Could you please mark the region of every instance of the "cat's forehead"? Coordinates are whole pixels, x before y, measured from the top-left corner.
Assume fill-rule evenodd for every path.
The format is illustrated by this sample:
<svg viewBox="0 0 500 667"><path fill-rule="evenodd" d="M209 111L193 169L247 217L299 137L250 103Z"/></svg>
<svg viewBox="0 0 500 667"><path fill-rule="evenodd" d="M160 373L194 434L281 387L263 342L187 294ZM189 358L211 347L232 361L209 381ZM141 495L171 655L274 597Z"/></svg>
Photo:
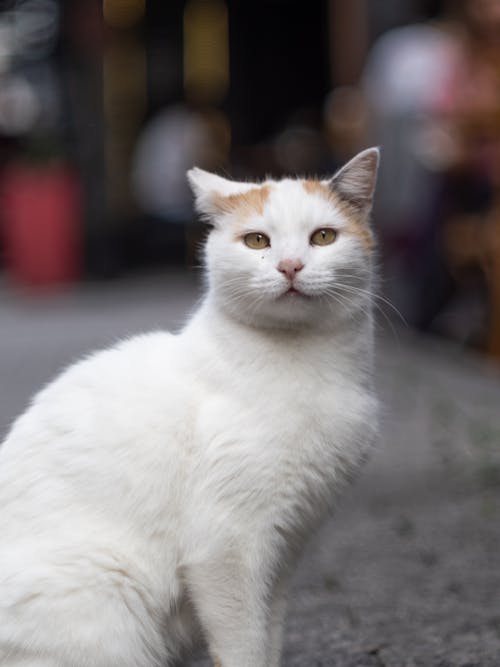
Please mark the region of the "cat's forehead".
<svg viewBox="0 0 500 667"><path fill-rule="evenodd" d="M318 180L298 179L285 179L278 181L268 180L260 185L256 185L244 192L220 197L218 204L221 209L230 214L234 224L244 224L250 219L260 218L270 224L281 226L285 225L289 228L295 224L306 224L309 220L313 225L320 221L325 223L342 214L344 208L341 201L335 195L326 184Z"/></svg>
<svg viewBox="0 0 500 667"><path fill-rule="evenodd" d="M310 213L316 211L320 214L333 214L337 211L341 212L342 204L328 186L320 181L288 178L280 181L266 181L260 185L255 185L244 192L217 197L217 206L224 212L233 214L233 219L242 220L248 217L261 216L267 219L277 213L286 213L288 218L300 218L304 212Z"/></svg>
<svg viewBox="0 0 500 667"><path fill-rule="evenodd" d="M270 195L268 201L263 213L272 219L276 215L285 215L286 220L299 222L318 218L327 219L341 213L341 203L327 185L318 180L298 179L284 179L274 183L271 187Z"/></svg>
<svg viewBox="0 0 500 667"><path fill-rule="evenodd" d="M373 236L368 226L359 220L355 210L351 207L324 181L313 179L287 179L277 181L268 180L260 185L255 185L244 192L225 196L219 200L219 207L229 215L229 227L239 235L246 230L255 229L272 235L277 234L287 237L309 233L316 228L324 226L332 226L338 229L344 229L360 241L365 250L370 251L374 248Z"/></svg>

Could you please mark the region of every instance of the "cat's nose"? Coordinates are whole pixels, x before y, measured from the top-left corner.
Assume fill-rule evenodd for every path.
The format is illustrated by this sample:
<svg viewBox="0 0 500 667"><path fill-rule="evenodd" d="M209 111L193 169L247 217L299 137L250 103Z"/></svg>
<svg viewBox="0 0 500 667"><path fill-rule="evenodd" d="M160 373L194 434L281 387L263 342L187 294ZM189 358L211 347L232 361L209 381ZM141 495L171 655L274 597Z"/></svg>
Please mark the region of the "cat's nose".
<svg viewBox="0 0 500 667"><path fill-rule="evenodd" d="M280 261L277 267L278 271L282 272L291 282L295 277L296 273L298 273L304 266L300 259L285 259Z"/></svg>

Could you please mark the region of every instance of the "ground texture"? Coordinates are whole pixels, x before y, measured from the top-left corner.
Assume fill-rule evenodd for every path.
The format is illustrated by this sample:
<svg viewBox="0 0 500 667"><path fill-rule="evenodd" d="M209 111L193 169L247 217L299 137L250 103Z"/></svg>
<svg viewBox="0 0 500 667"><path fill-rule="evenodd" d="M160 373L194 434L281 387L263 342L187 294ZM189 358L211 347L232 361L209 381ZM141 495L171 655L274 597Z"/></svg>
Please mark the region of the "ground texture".
<svg viewBox="0 0 500 667"><path fill-rule="evenodd" d="M400 330L380 333L378 381L384 409L381 444L357 482L340 501L335 514L312 541L299 567L291 597L284 658L284 667L500 667L500 374L483 362L448 345L420 339ZM31 394L74 358L94 348L105 346L124 336L154 328L177 328L198 297L196 281L177 274L85 287L71 293L38 297L15 293L4 285L0 291L0 432L2 437L12 419L24 408ZM208 662L201 657L192 663L204 667Z"/></svg>

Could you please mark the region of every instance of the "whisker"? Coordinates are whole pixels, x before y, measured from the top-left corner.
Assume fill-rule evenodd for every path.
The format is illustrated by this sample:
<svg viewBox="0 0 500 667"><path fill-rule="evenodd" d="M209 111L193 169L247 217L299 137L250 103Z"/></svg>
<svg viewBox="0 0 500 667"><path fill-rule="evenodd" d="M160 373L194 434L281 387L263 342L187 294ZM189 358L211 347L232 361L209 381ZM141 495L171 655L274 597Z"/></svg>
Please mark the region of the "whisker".
<svg viewBox="0 0 500 667"><path fill-rule="evenodd" d="M358 291L367 295L376 300L380 301L391 308L393 312L395 312L405 326L408 326L406 319L396 306L389 300L385 297L370 290L364 289L356 286L339 283L337 285L342 289L353 291Z"/></svg>
<svg viewBox="0 0 500 667"><path fill-rule="evenodd" d="M342 285L341 287L352 294L359 292L372 298L372 303L373 305L383 317L387 323L392 333L399 346L400 342L399 336L396 330L392 321L385 312L380 304L375 300L380 296L367 290L363 290L355 287ZM395 311L399 314L406 326L407 324L403 317L395 307L393 307ZM390 302L388 302L391 306Z"/></svg>

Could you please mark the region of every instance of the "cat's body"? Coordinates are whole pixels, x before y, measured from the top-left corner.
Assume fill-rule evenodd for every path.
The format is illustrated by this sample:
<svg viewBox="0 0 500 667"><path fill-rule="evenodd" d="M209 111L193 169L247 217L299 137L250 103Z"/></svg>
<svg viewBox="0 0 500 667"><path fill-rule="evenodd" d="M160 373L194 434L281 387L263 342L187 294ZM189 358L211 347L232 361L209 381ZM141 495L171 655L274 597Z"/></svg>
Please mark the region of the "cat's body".
<svg viewBox="0 0 500 667"><path fill-rule="evenodd" d="M331 281L317 267L307 280L307 268L331 247L311 246L312 260L289 235L273 232L273 222L297 199L290 223L298 239L303 223L317 229L325 221L325 195L296 180L252 188L241 184L245 201L235 203L233 190L223 193L226 212L212 212L203 197L215 186L232 188L238 185L211 179L208 190L199 173L192 175L200 209L233 226L235 220L260 216L259 228L276 239L273 246L255 249L221 225L209 236L207 258L210 286L204 303L180 335L157 333L136 337L72 366L36 397L30 409L19 418L0 451L0 665L9 667L143 667L168 664L203 633L214 660L224 667L275 667L279 666L287 576L305 539L330 504L339 484L362 460L376 433L376 406L371 383L373 326L369 295L371 252L361 229L349 231L338 210L330 211L340 238L345 231L348 263L336 262L337 275L363 277L361 290L320 303L312 291ZM353 175L372 192L377 153L368 150L341 177ZM229 241L246 247L231 267L223 267L223 249ZM262 207L245 193L272 189ZM265 281L273 298L257 299ZM369 213L356 202L359 217ZM287 294L287 281L299 291ZM252 225L240 232L256 234Z"/></svg>

